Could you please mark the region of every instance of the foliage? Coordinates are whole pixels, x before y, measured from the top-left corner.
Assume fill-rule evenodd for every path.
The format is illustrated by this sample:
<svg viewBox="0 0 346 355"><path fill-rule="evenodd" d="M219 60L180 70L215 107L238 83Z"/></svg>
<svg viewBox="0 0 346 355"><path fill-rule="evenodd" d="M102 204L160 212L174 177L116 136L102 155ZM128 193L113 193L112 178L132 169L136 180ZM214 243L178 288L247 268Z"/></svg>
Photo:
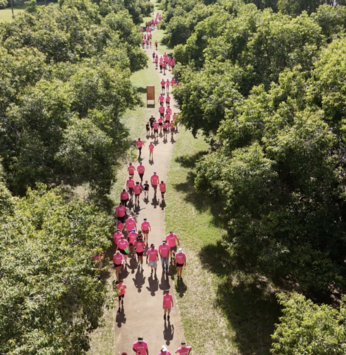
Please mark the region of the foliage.
<svg viewBox="0 0 346 355"><path fill-rule="evenodd" d="M289 296L282 294L278 295L280 304L284 307L283 311L283 315L280 319L281 323L277 325L275 332L272 336L273 342L271 352L275 354L291 355L296 354L322 354L320 355L335 354L340 355L344 354L346 349L345 338L345 326L346 316L344 303L337 310L327 305L317 305L303 296L295 293Z"/></svg>
<svg viewBox="0 0 346 355"><path fill-rule="evenodd" d="M0 0L0 9L6 8L8 5L8 0Z"/></svg>
<svg viewBox="0 0 346 355"><path fill-rule="evenodd" d="M33 13L37 11L37 4L36 0L29 0L24 2L26 6L25 10L30 13Z"/></svg>
<svg viewBox="0 0 346 355"><path fill-rule="evenodd" d="M6 194L10 209L1 224L0 231L1 240L0 249L1 296L0 301L0 345L2 353L25 354L47 353L64 354L68 352L83 354L88 348L88 333L97 327L105 298L105 284L97 280L92 258L92 253L108 248L109 221L107 216L99 212L95 207L83 202L75 200L67 201L60 190L52 190L48 192L45 186L39 186L37 191L29 191L26 198L10 198L3 183L1 183L1 197Z"/></svg>

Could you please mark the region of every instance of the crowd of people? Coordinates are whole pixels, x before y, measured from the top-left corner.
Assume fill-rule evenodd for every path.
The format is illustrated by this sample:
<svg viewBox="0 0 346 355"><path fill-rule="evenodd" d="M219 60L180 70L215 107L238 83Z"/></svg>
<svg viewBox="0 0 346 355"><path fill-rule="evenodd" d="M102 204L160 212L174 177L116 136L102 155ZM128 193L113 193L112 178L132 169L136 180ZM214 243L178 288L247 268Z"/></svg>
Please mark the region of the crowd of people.
<svg viewBox="0 0 346 355"><path fill-rule="evenodd" d="M145 179L146 169L142 161L142 150L144 143L139 137L135 144L138 150L138 164L129 163L127 168L128 176L124 187L120 194L120 204L115 208L116 230L113 236L115 247L115 252L113 256L113 263L115 272L116 288L118 300L118 312L124 309L124 301L127 289L126 285L121 277L122 270L130 266L129 260L137 265L137 272L143 273L146 262L150 276L157 280L158 264L161 260L162 275L169 275L175 266L178 282L182 280L182 271L186 263L186 256L181 247L178 236L172 231L163 238L161 244L157 246L149 241L149 237L152 231L151 225L147 218L143 218L142 222L138 223L132 214L130 206L139 206L141 193L145 202L149 202L149 191L153 190L153 197L156 201L158 190L163 201L165 198L166 184L155 171L150 178ZM172 80L166 79L161 79L161 93L158 99L159 106L157 119L152 115L146 125L146 139L152 138L148 145L150 162L154 163L153 156L155 145L161 136L165 141L170 132L172 141L177 129L177 113L172 114L171 106L170 88L179 84L173 77ZM157 13L154 18L147 22L145 28L141 27L143 49L152 47L152 32L160 23L161 15ZM153 57L153 62L156 68L160 67L160 72L165 75L167 70L172 70L175 65L175 59L165 54L160 57L154 50ZM173 297L170 293L170 289L166 289L163 293L163 316L164 322L170 322L171 312L174 308ZM148 344L140 335L131 349L138 355L149 355ZM191 347L186 345L186 341L182 341L181 346L174 353L182 355L190 355ZM99 255L93 257L98 267L102 268L102 260L104 256L103 252ZM164 344L158 355L172 355ZM156 50L159 42L154 41Z"/></svg>

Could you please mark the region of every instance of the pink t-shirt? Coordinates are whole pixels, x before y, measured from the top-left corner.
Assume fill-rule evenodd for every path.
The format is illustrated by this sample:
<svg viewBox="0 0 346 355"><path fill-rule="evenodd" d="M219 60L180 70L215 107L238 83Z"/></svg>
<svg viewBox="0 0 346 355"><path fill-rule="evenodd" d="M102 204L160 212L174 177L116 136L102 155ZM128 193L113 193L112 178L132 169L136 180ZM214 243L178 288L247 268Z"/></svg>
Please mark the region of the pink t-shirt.
<svg viewBox="0 0 346 355"><path fill-rule="evenodd" d="M167 129L168 128L168 124L165 122L163 125L163 129Z"/></svg>
<svg viewBox="0 0 346 355"><path fill-rule="evenodd" d="M135 228L135 224L136 224L134 219L130 218L128 219L127 219L125 223L127 230L128 231L130 231Z"/></svg>
<svg viewBox="0 0 346 355"><path fill-rule="evenodd" d="M162 106L160 106L159 111L162 115L165 111L165 108Z"/></svg>
<svg viewBox="0 0 346 355"><path fill-rule="evenodd" d="M170 101L170 96L166 96L166 102L169 103Z"/></svg>
<svg viewBox="0 0 346 355"><path fill-rule="evenodd" d="M159 246L159 250L161 257L168 257L170 247L168 246L170 245L164 244L163 244Z"/></svg>
<svg viewBox="0 0 346 355"><path fill-rule="evenodd" d="M118 296L124 295L125 294L126 286L127 285L121 284L122 285L118 284L117 283L116 288L121 291L119 292Z"/></svg>
<svg viewBox="0 0 346 355"><path fill-rule="evenodd" d="M154 145L152 144L150 144L149 147L150 152L152 152L154 149Z"/></svg>
<svg viewBox="0 0 346 355"><path fill-rule="evenodd" d="M113 239L115 243L116 244L117 244L123 234L119 231L119 232L114 233L113 238Z"/></svg>
<svg viewBox="0 0 346 355"><path fill-rule="evenodd" d="M137 341L133 344L133 350L135 350L136 351L138 355L145 355L146 353L146 349L148 349L147 343L144 341L141 342Z"/></svg>
<svg viewBox="0 0 346 355"><path fill-rule="evenodd" d="M127 248L129 244L127 240L123 239L120 239L117 244L117 245L119 249L123 250Z"/></svg>
<svg viewBox="0 0 346 355"><path fill-rule="evenodd" d="M169 87L170 85L170 83L168 79L167 79L166 83L166 87Z"/></svg>
<svg viewBox="0 0 346 355"><path fill-rule="evenodd" d="M174 122L171 122L170 124L170 128L173 129L174 129Z"/></svg>
<svg viewBox="0 0 346 355"><path fill-rule="evenodd" d="M160 192L165 192L166 188L166 184L164 183L160 183L159 186Z"/></svg>
<svg viewBox="0 0 346 355"><path fill-rule="evenodd" d="M172 295L168 294L169 295L164 294L163 297L163 307L166 308L170 308L172 307L172 303L173 299Z"/></svg>
<svg viewBox="0 0 346 355"><path fill-rule="evenodd" d="M149 259L149 261L153 261L157 260L158 252L158 250L156 249L151 249L151 248L147 250L147 254Z"/></svg>
<svg viewBox="0 0 346 355"><path fill-rule="evenodd" d="M117 265L120 265L121 264L123 259L123 255L121 253L117 254L115 253L113 256L113 263Z"/></svg>
<svg viewBox="0 0 346 355"><path fill-rule="evenodd" d="M143 241L137 241L135 245L136 249L136 252L143 252L144 250L145 242Z"/></svg>
<svg viewBox="0 0 346 355"><path fill-rule="evenodd" d="M151 182L153 185L157 185L159 180L159 176L157 175L153 175L151 178Z"/></svg>
<svg viewBox="0 0 346 355"><path fill-rule="evenodd" d="M122 230L124 228L124 224L122 222L118 222L117 225L117 229Z"/></svg>
<svg viewBox="0 0 346 355"><path fill-rule="evenodd" d="M166 86L165 85L165 81L166 80L162 79L161 84L162 87ZM161 61L162 61L161 57L160 60Z"/></svg>
<svg viewBox="0 0 346 355"><path fill-rule="evenodd" d="M132 165L130 166L128 166L128 171L130 175L133 175L135 171L135 167Z"/></svg>
<svg viewBox="0 0 346 355"><path fill-rule="evenodd" d="M121 192L121 200L127 200L129 197L128 193L126 191L122 191L124 192Z"/></svg>
<svg viewBox="0 0 346 355"><path fill-rule="evenodd" d="M145 221L146 222L142 222L141 227L142 231L146 231L149 230L149 222Z"/></svg>
<svg viewBox="0 0 346 355"><path fill-rule="evenodd" d="M128 179L127 181L127 185L129 188L133 188L135 184L134 180L132 179Z"/></svg>
<svg viewBox="0 0 346 355"><path fill-rule="evenodd" d="M141 191L141 186L138 184L136 184L133 189L134 189L134 193L137 195L139 195Z"/></svg>
<svg viewBox="0 0 346 355"><path fill-rule="evenodd" d="M143 141L139 140L137 140L136 143L137 147L140 148L142 147L143 143Z"/></svg>
<svg viewBox="0 0 346 355"><path fill-rule="evenodd" d="M163 123L163 119L160 117L158 120L158 122L162 124Z"/></svg>
<svg viewBox="0 0 346 355"><path fill-rule="evenodd" d="M172 111L170 107L169 106L166 110L166 114L167 112L170 116L172 112Z"/></svg>
<svg viewBox="0 0 346 355"><path fill-rule="evenodd" d="M152 127L153 125L154 130L157 130L158 128L158 123L157 122L153 122Z"/></svg>
<svg viewBox="0 0 346 355"><path fill-rule="evenodd" d="M125 216L125 207L121 205L120 207L120 205L116 207L116 212L118 217L122 217Z"/></svg>
<svg viewBox="0 0 346 355"><path fill-rule="evenodd" d="M162 95L160 95L159 100L160 103L163 103L164 101L164 96Z"/></svg>
<svg viewBox="0 0 346 355"><path fill-rule="evenodd" d="M170 234L169 233L166 237L166 240L168 244L170 247L174 247L176 244L175 240L176 241L178 239L176 234L173 233L172 235Z"/></svg>
<svg viewBox="0 0 346 355"><path fill-rule="evenodd" d="M129 242L133 244L135 243L137 236L138 235L134 232L132 232L128 234Z"/></svg>
<svg viewBox="0 0 346 355"><path fill-rule="evenodd" d="M138 173L140 174L144 174L145 168L143 165L139 165L137 168Z"/></svg>
<svg viewBox="0 0 346 355"><path fill-rule="evenodd" d="M191 346L187 346L184 348L178 348L176 352L177 352L181 355L187 355L192 348Z"/></svg>
<svg viewBox="0 0 346 355"><path fill-rule="evenodd" d="M186 257L184 253L176 253L175 258L177 263L180 264L184 264L186 260Z"/></svg>
<svg viewBox="0 0 346 355"><path fill-rule="evenodd" d="M166 113L165 115L165 119L166 121L170 121L170 114Z"/></svg>

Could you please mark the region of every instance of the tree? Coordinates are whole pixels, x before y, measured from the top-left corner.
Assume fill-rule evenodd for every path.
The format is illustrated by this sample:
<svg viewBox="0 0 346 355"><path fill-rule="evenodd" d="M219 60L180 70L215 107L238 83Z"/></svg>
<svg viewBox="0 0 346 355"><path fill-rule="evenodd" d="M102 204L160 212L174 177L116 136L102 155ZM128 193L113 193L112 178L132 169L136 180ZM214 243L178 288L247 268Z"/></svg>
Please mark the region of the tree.
<svg viewBox="0 0 346 355"><path fill-rule="evenodd" d="M303 296L293 292L290 296L283 294L278 294L279 303L284 307L283 311L283 315L280 319L280 323L276 325L276 329L272 337L273 342L272 345L271 353L276 354L288 355L309 354L319 354L324 355L333 354L340 355L344 354L346 349L345 338L346 335L345 330L346 313L344 303L336 309L326 305L317 305Z"/></svg>

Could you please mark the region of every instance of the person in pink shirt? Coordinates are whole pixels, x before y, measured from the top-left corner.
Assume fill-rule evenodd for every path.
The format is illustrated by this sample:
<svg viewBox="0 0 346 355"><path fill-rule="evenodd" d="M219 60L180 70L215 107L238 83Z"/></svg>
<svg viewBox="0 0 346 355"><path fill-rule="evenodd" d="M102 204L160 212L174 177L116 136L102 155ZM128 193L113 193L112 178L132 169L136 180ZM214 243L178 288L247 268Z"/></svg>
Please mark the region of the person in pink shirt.
<svg viewBox="0 0 346 355"><path fill-rule="evenodd" d="M133 190L135 183L132 176L130 176L128 180L126 182L126 186L128 189L129 194L131 197L131 202L133 198Z"/></svg>
<svg viewBox="0 0 346 355"><path fill-rule="evenodd" d="M124 282L121 280L117 281L116 282L116 287L118 291L118 299L119 305L118 312L120 312L120 307L122 306L123 309L124 302L124 298L126 290L126 285L122 283Z"/></svg>
<svg viewBox="0 0 346 355"><path fill-rule="evenodd" d="M162 79L161 82L161 90L163 94L165 91L166 84L165 79Z"/></svg>
<svg viewBox="0 0 346 355"><path fill-rule="evenodd" d="M153 162L153 157L154 145L152 141L149 145L149 152L150 152L149 156L149 160L152 160Z"/></svg>
<svg viewBox="0 0 346 355"><path fill-rule="evenodd" d="M166 140L167 140L168 126L168 125L166 121L164 122L162 128L163 126L163 139Z"/></svg>
<svg viewBox="0 0 346 355"><path fill-rule="evenodd" d="M182 270L185 265L186 268L186 256L183 252L181 248L179 248L178 251L175 256L176 265L177 273L177 278L181 280L182 278Z"/></svg>
<svg viewBox="0 0 346 355"><path fill-rule="evenodd" d="M135 243L134 248L137 255L138 265L139 269L140 267L142 272L143 270L143 254L145 246L145 241L143 241L143 237L141 231L138 232L137 240Z"/></svg>
<svg viewBox="0 0 346 355"><path fill-rule="evenodd" d="M130 162L128 168L127 168L129 176L132 176L132 178L134 174L136 169L135 170L135 166L131 163L133 162Z"/></svg>
<svg viewBox="0 0 346 355"><path fill-rule="evenodd" d="M134 246L136 242L137 238L137 235L135 229L132 229L128 234L129 245L131 250L131 253L135 252L134 251Z"/></svg>
<svg viewBox="0 0 346 355"><path fill-rule="evenodd" d="M136 185L134 186L135 202L135 206L137 202L138 207L139 205L139 197L142 190L143 190L139 182L136 182Z"/></svg>
<svg viewBox="0 0 346 355"><path fill-rule="evenodd" d="M166 112L165 116L165 120L168 124L170 121L170 114Z"/></svg>
<svg viewBox="0 0 346 355"><path fill-rule="evenodd" d="M124 229L124 225L119 219L117 222L117 226L116 226L118 230L122 231Z"/></svg>
<svg viewBox="0 0 346 355"><path fill-rule="evenodd" d="M129 215L126 221L125 220L125 224L127 232L128 233L133 229L137 229L136 222L133 217L132 215Z"/></svg>
<svg viewBox="0 0 346 355"><path fill-rule="evenodd" d="M116 280L120 279L119 278L120 273L123 265L123 260L124 260L123 256L118 249L115 254L113 256L113 262L115 270L116 276Z"/></svg>
<svg viewBox="0 0 346 355"><path fill-rule="evenodd" d="M172 111L170 107L167 107L166 110L166 114L167 112L170 116L172 113Z"/></svg>
<svg viewBox="0 0 346 355"><path fill-rule="evenodd" d="M165 345L162 345L161 350L158 355L171 355L171 353L170 353Z"/></svg>
<svg viewBox="0 0 346 355"><path fill-rule="evenodd" d="M122 204L124 203L120 202L119 206L117 206L115 210L116 218L122 222L123 224L124 222L126 211L126 207Z"/></svg>
<svg viewBox="0 0 346 355"><path fill-rule="evenodd" d="M143 181L144 171L145 173L145 168L142 164L142 162L140 162L138 168L137 166L137 171L141 180L141 182Z"/></svg>
<svg viewBox="0 0 346 355"><path fill-rule="evenodd" d="M163 180L162 182L161 180L161 184L160 182L159 187L161 194L162 199L164 200L164 196L166 191L166 185Z"/></svg>
<svg viewBox="0 0 346 355"><path fill-rule="evenodd" d="M122 254L124 258L124 263L126 267L127 265L127 258L129 251L128 249L129 245L128 241L125 238L123 234L117 244L118 250Z"/></svg>
<svg viewBox="0 0 346 355"><path fill-rule="evenodd" d="M154 244L151 244L150 249L147 250L147 253L146 262L151 268L151 276L153 273L153 268L155 272L154 277L156 280L157 278L157 268L158 254L158 250L156 249L155 248Z"/></svg>
<svg viewBox="0 0 346 355"><path fill-rule="evenodd" d="M151 177L151 184L154 190L154 198L156 198L157 188L159 181L159 177L156 173L155 171Z"/></svg>
<svg viewBox="0 0 346 355"><path fill-rule="evenodd" d="M163 93L161 93L158 99L159 102L161 106L164 104L164 98L165 98Z"/></svg>
<svg viewBox="0 0 346 355"><path fill-rule="evenodd" d="M165 110L164 106L160 106L159 109L160 117L164 118L162 117L164 117Z"/></svg>
<svg viewBox="0 0 346 355"><path fill-rule="evenodd" d="M124 188L120 195L121 202L126 209L127 205L129 198L129 194Z"/></svg>
<svg viewBox="0 0 346 355"><path fill-rule="evenodd" d="M144 238L146 242L146 245L148 245L148 239L149 231L151 231L151 227L149 222L148 222L146 218L145 217L141 225L141 229L144 235Z"/></svg>
<svg viewBox="0 0 346 355"><path fill-rule="evenodd" d="M169 289L167 289L164 291L163 300L164 318L165 321L166 319L166 314L167 312L167 317L168 323L170 320L170 314L171 310L174 306L173 301L173 297L170 293L169 295Z"/></svg>
<svg viewBox="0 0 346 355"><path fill-rule="evenodd" d="M161 116L158 120L159 126L159 134L162 135L162 132L163 120Z"/></svg>
<svg viewBox="0 0 346 355"><path fill-rule="evenodd" d="M167 244L166 240L163 240L161 245L159 247L159 253L161 260L163 272L167 272L165 273L168 274L168 259L170 248Z"/></svg>
<svg viewBox="0 0 346 355"><path fill-rule="evenodd" d="M138 158L142 157L141 156L141 152L143 144L143 142L139 137L137 141L136 140L136 145L138 149Z"/></svg>
<svg viewBox="0 0 346 355"><path fill-rule="evenodd" d="M180 247L180 242L176 234L171 231L170 232L166 237L166 240L170 248L170 252L169 254L170 258L170 262L172 262L172 258L174 258L174 253L176 252L177 248L176 242Z"/></svg>
<svg viewBox="0 0 346 355"><path fill-rule="evenodd" d="M166 81L166 92L168 95L169 91L170 82L168 78Z"/></svg>
<svg viewBox="0 0 346 355"><path fill-rule="evenodd" d="M148 346L146 342L144 341L142 336L139 336L137 341L134 343L132 348L136 355L149 355L148 348Z"/></svg>
<svg viewBox="0 0 346 355"><path fill-rule="evenodd" d="M189 355L192 349L192 347L190 346L186 346L186 342L184 341L181 342L181 347L177 349L175 353L181 355Z"/></svg>
<svg viewBox="0 0 346 355"><path fill-rule="evenodd" d="M170 94L167 94L166 98L165 102L166 100L166 106L170 106L170 99L171 99L169 95Z"/></svg>
<svg viewBox="0 0 346 355"><path fill-rule="evenodd" d="M116 249L117 251L117 247L118 241L122 238L120 237L124 234L118 229L117 229L113 236L114 244L115 242Z"/></svg>

